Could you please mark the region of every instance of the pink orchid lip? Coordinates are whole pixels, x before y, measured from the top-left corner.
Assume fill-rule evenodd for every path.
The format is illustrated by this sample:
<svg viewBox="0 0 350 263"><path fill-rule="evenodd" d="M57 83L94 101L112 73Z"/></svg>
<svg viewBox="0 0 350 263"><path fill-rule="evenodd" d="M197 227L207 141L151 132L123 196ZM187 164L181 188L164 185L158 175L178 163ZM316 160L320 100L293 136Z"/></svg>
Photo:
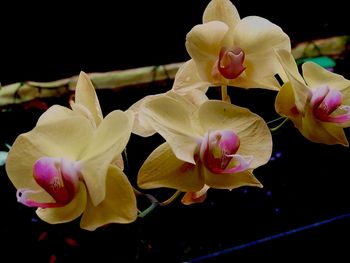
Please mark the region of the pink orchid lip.
<svg viewBox="0 0 350 263"><path fill-rule="evenodd" d="M224 47L222 47L219 54L218 65L218 70L221 74L223 76L228 79L234 79L241 75L241 74L246 68L243 64L245 58L245 54L243 50L241 48L237 47L230 48Z"/></svg>
<svg viewBox="0 0 350 263"><path fill-rule="evenodd" d="M29 197L39 193L42 191L34 191L30 189L19 189L17 192L17 200L29 207L42 207L40 208L59 207L64 206L72 200L78 190L80 174L79 171L79 165L77 162L61 158L43 157L38 159L33 166L33 177L39 186L40 185L56 202L48 203L37 202Z"/></svg>
<svg viewBox="0 0 350 263"><path fill-rule="evenodd" d="M319 120L327 122L339 123L343 123L350 120L350 107L342 105L343 97L342 93L339 91L331 88L327 85L323 85L318 88L314 91L312 96L310 102L314 116ZM336 111L341 113L336 115L334 114Z"/></svg>
<svg viewBox="0 0 350 263"><path fill-rule="evenodd" d="M200 158L205 167L210 171L217 174L224 174L240 172L248 169L251 163L253 158L250 156L246 158L238 154L236 154L240 146L240 141L238 136L231 130L225 129L226 130L208 131L204 138L200 148Z"/></svg>

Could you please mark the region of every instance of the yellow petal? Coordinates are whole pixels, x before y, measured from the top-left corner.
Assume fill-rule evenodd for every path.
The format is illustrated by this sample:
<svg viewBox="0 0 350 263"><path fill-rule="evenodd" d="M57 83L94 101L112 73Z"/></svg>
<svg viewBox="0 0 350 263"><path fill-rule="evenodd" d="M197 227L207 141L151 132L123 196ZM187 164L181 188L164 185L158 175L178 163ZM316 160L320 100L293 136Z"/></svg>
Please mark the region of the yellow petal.
<svg viewBox="0 0 350 263"><path fill-rule="evenodd" d="M70 101L70 106L75 113L85 117L86 118L90 121L92 126L95 128L97 127L97 124L93 115L84 105L76 103L72 101Z"/></svg>
<svg viewBox="0 0 350 263"><path fill-rule="evenodd" d="M313 114L308 112L303 120L301 132L308 139L313 142L331 145L340 144L346 146L350 146L345 135L343 128L335 124L331 123L323 122L316 120L313 116Z"/></svg>
<svg viewBox="0 0 350 263"><path fill-rule="evenodd" d="M121 154L117 155L117 156L113 162L113 164L114 164L123 171L124 169L124 162L122 154Z"/></svg>
<svg viewBox="0 0 350 263"><path fill-rule="evenodd" d="M208 97L205 94L205 93L200 90L191 90L185 95L186 99L187 99L193 104L198 106L207 101L208 101Z"/></svg>
<svg viewBox="0 0 350 263"><path fill-rule="evenodd" d="M95 89L89 77L86 73L82 72L81 72L79 76L76 88L75 95L75 103L80 104L81 104L87 108L92 114L94 118L97 127L99 125L102 120L103 117L99 102L96 94Z"/></svg>
<svg viewBox="0 0 350 263"><path fill-rule="evenodd" d="M240 76L239 75L236 79L228 80L227 82L227 86L239 87L246 88L259 88L276 91L278 90L280 86L274 75L270 75L256 79L250 77L246 72L242 72ZM246 61L244 66L249 67L249 66Z"/></svg>
<svg viewBox="0 0 350 263"><path fill-rule="evenodd" d="M302 114L297 112L296 108L295 101L294 91L290 84L290 82L286 82L281 88L276 97L275 104L275 108L277 113L290 119L291 119L297 128L301 128L302 124L301 125L301 120Z"/></svg>
<svg viewBox="0 0 350 263"><path fill-rule="evenodd" d="M239 21L240 21L240 17L238 12L236 8L232 3L231 1L227 0L212 0L207 6L204 12L203 17L203 23L207 23L208 22L218 20L216 21L221 21L225 23L230 27L234 28Z"/></svg>
<svg viewBox="0 0 350 263"><path fill-rule="evenodd" d="M316 88L323 85L327 85L334 89L340 90L341 91L345 89L350 87L350 81L346 79L341 75L334 73L331 72L327 70L315 63L310 62L306 62L302 65L303 75L305 80L309 87L314 88Z"/></svg>
<svg viewBox="0 0 350 263"><path fill-rule="evenodd" d="M128 142L130 136L133 123L133 114L130 112L124 112L116 110L106 116L103 120L100 125L95 131L93 136L85 151L81 156L81 172L88 189L93 205L97 206L105 197L106 177L109 165L116 159L123 150Z"/></svg>
<svg viewBox="0 0 350 263"><path fill-rule="evenodd" d="M142 166L139 171L137 180L139 187L146 189L165 187L177 189L185 192L189 191L193 192L198 191L203 187L204 183L199 171L198 167L192 164L184 162L176 158L170 147L167 143L163 143L151 153Z"/></svg>
<svg viewBox="0 0 350 263"><path fill-rule="evenodd" d="M272 153L272 137L269 129L263 119L257 118L254 122L252 121L250 126L236 133L240 139L240 146L237 153L243 156L253 156L253 159L249 167L253 169L265 164L269 161Z"/></svg>
<svg viewBox="0 0 350 263"><path fill-rule="evenodd" d="M266 86L271 89L276 89L278 86L278 82L272 78L277 72L284 79L284 72L274 53L274 49L283 49L289 52L291 51L289 36L284 33L280 27L263 18L255 16L250 16L243 19L238 23L233 32L233 39L234 45L241 48L245 53L245 60L244 64L246 68L244 72L247 79L251 79L258 83L261 79L263 80L261 84Z"/></svg>
<svg viewBox="0 0 350 263"><path fill-rule="evenodd" d="M91 201L91 200L87 202L87 206L80 223L81 228L92 231L101 226L111 223L129 223L134 221L137 217L136 199L132 187L125 174L118 168L110 165L106 179L106 194L105 198L98 206L94 206Z"/></svg>
<svg viewBox="0 0 350 263"><path fill-rule="evenodd" d="M186 162L195 163L194 159L194 153L198 146L200 135L195 133L191 120L192 113L194 112L195 108L191 103L180 96L174 94L170 96L155 97L145 103L141 110L148 122L169 144L178 158ZM177 97L176 99L171 96Z"/></svg>
<svg viewBox="0 0 350 263"><path fill-rule="evenodd" d="M73 200L64 207L54 208L44 208L46 209L38 208L36 212L39 218L48 223L53 224L64 223L69 222L77 218L82 214L85 209L87 200L87 195L85 186L83 182L80 181L79 190Z"/></svg>
<svg viewBox="0 0 350 263"><path fill-rule="evenodd" d="M77 114L71 110L69 108L58 105L53 105L46 111L41 115L37 122L37 125L42 125L47 124L51 122L56 122L56 121L65 119L77 116Z"/></svg>
<svg viewBox="0 0 350 263"><path fill-rule="evenodd" d="M329 123L326 122L322 123L322 127L323 126L325 130L327 130L329 134L331 134L334 139L333 140L333 141L322 142L322 143L329 144L340 144L347 147L349 146L349 144L343 128L333 124L334 123Z"/></svg>
<svg viewBox="0 0 350 263"><path fill-rule="evenodd" d="M198 90L204 93L206 93L211 83L204 81L203 82L200 78L194 61L192 59L190 60L189 60L180 67L175 76L174 83L172 89L175 92L184 96L189 93L193 90Z"/></svg>
<svg viewBox="0 0 350 263"><path fill-rule="evenodd" d="M342 104L345 105L350 105L350 87L346 88L342 90L341 91L343 95L343 97ZM347 125L346 127L348 127Z"/></svg>
<svg viewBox="0 0 350 263"><path fill-rule="evenodd" d="M85 151L82 155L82 159L85 160L91 158L93 158L97 155L103 154L110 149L112 149L119 154L122 152L128 142L131 133L131 129L133 124L134 116L132 112L124 112L119 110L115 110L108 114L103 120L99 127L95 131L92 139Z"/></svg>
<svg viewBox="0 0 350 263"><path fill-rule="evenodd" d="M169 143L175 154L178 158L186 162L195 163L193 156L199 144L200 136L196 133L193 125L192 124L191 117L196 108L192 103L180 96L174 93L170 93L168 96L155 97L144 104L142 110L150 125Z"/></svg>
<svg viewBox="0 0 350 263"><path fill-rule="evenodd" d="M311 92L309 89L306 85L302 77L299 73L296 63L290 52L288 52L284 50L277 50L276 53L277 57L284 69L287 75L294 93L295 104L297 108L301 113L305 111L305 106L307 102L311 96Z"/></svg>
<svg viewBox="0 0 350 263"><path fill-rule="evenodd" d="M251 170L245 170L247 171L231 174L216 174L212 173L206 169L204 169L205 181L205 182L209 187L219 189L227 189L231 190L242 186L246 186L263 187L261 183L256 179Z"/></svg>
<svg viewBox="0 0 350 263"><path fill-rule="evenodd" d="M207 193L210 187L206 185L204 185L202 189L196 192L186 192L181 200L182 203L186 205L189 205L197 203L202 203L206 199Z"/></svg>
<svg viewBox="0 0 350 263"><path fill-rule="evenodd" d="M33 178L33 166L36 160L44 156L51 157L60 157L72 160L78 160L78 156L86 148L86 143L90 141L92 137L92 128L90 124L85 118L79 116L47 123L46 123L36 127L30 132L18 136L9 153L6 164L6 170L10 179L17 189L22 188L28 188L32 190L36 190L40 189L39 187Z"/></svg>
<svg viewBox="0 0 350 263"><path fill-rule="evenodd" d="M148 124L147 120L144 119L142 114L139 114L140 110L140 109L145 102L150 99L154 96L161 96L159 95L148 95L150 96L146 96L132 105L128 110L133 112L135 116L135 118L132 130L133 133L143 137L147 137L151 136L156 133L152 126Z"/></svg>
<svg viewBox="0 0 350 263"><path fill-rule="evenodd" d="M250 16L242 19L236 27L233 34L234 44L239 47L243 49L246 55L250 55L261 54L271 55L271 58L274 57L274 49L278 50L281 49L288 51L291 50L289 37L280 27L261 17L255 16Z"/></svg>
<svg viewBox="0 0 350 263"><path fill-rule="evenodd" d="M202 104L198 112L198 117L204 133L210 130L217 130L230 129L236 133L240 140L240 146L237 153L243 156L248 156L252 155L254 159L253 160L250 167L255 168L266 163L270 158L272 150L272 139L271 134L264 120L258 115L253 113L247 109L224 102L220 101L211 100Z"/></svg>
<svg viewBox="0 0 350 263"><path fill-rule="evenodd" d="M229 27L225 23L218 21L212 21L210 22L193 27L186 37L186 48L191 57L194 61L198 70L198 74L203 81L214 82L212 75L212 69L218 58L220 50L222 46L222 42Z"/></svg>

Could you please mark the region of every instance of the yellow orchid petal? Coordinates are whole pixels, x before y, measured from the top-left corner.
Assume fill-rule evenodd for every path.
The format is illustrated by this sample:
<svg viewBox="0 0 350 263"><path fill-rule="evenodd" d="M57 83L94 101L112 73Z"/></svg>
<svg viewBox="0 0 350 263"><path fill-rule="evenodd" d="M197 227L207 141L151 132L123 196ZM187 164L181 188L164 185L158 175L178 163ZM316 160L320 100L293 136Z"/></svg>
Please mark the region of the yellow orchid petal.
<svg viewBox="0 0 350 263"><path fill-rule="evenodd" d="M94 118L97 127L99 125L103 118L103 117L99 101L96 94L95 89L89 77L86 73L82 72L81 72L79 76L76 88L75 95L75 103L80 104L81 104L87 108L92 114Z"/></svg>
<svg viewBox="0 0 350 263"><path fill-rule="evenodd" d="M210 22L193 27L186 37L186 41L185 45L188 52L194 61L198 70L198 74L202 80L214 83L215 81L213 80L212 73L213 67L216 62L218 58L222 43L229 28L225 23L218 21L212 21Z"/></svg>
<svg viewBox="0 0 350 263"><path fill-rule="evenodd" d="M350 87L346 88L341 90L341 91L343 95L343 99L342 104L345 105L350 105Z"/></svg>
<svg viewBox="0 0 350 263"><path fill-rule="evenodd" d="M125 174L118 168L114 166L110 166L106 178L106 194L105 198L98 206L94 206L91 201L87 201L87 205L80 224L81 228L92 231L101 226L111 223L129 223L136 220L137 216L136 198L134 194L133 189Z"/></svg>
<svg viewBox="0 0 350 263"><path fill-rule="evenodd" d="M95 128L97 127L97 124L93 115L91 111L87 109L84 105L76 103L72 101L70 101L70 106L75 113L85 117L86 118L90 121L92 126Z"/></svg>
<svg viewBox="0 0 350 263"><path fill-rule="evenodd" d="M286 72L288 76L288 78L287 79L283 79L284 82L288 82L291 79L301 83L305 84L305 82L303 78L299 72L296 62L291 53L286 50L282 49L275 49L275 54L277 58L283 67Z"/></svg>
<svg viewBox="0 0 350 263"><path fill-rule="evenodd" d="M85 151L81 156L81 172L88 189L93 205L97 206L105 197L105 192L106 176L109 166L119 155L123 150L128 142L130 136L133 123L133 116L132 112L124 112L116 110L106 116L94 133L93 137Z"/></svg>
<svg viewBox="0 0 350 263"><path fill-rule="evenodd" d="M232 126L236 133L249 127L257 120L261 118L257 115L253 113L246 108L241 107L225 102L217 100L209 100L201 105L198 111L198 119L199 119L203 134L210 130L221 130L229 128L227 125Z"/></svg>
<svg viewBox="0 0 350 263"><path fill-rule="evenodd" d="M188 101L180 96L174 94L170 96L155 97L143 104L142 112L151 126L167 141L173 150L178 159L195 164L194 153L198 146L200 136L194 132L193 126L190 117L196 108ZM176 95L177 99L171 97Z"/></svg>
<svg viewBox="0 0 350 263"><path fill-rule="evenodd" d="M146 189L165 187L177 189L185 192L189 191L193 192L198 191L204 186L204 182L199 170L198 166L184 162L176 158L168 143L163 143L151 153L142 166L139 171L137 180L139 187Z"/></svg>
<svg viewBox="0 0 350 263"><path fill-rule="evenodd" d="M240 20L240 17L238 12L236 8L232 3L231 1L227 0L212 0L207 6L204 12L203 17L203 23L207 23L208 22L218 20L216 21L221 21L225 23L230 27L232 28L236 26Z"/></svg>
<svg viewBox="0 0 350 263"><path fill-rule="evenodd" d="M295 104L295 100L294 91L290 83L291 82L286 82L281 88L276 97L275 102L275 106L276 112L282 116L283 116L287 117L292 120L296 127L299 129L302 127L301 120L301 113L298 112Z"/></svg>
<svg viewBox="0 0 350 263"><path fill-rule="evenodd" d="M36 212L39 218L48 223L53 224L64 223L69 222L77 218L82 214L85 209L87 201L87 195L85 186L83 182L79 182L79 190L73 200L64 207L54 208L44 208L46 209L38 208Z"/></svg>
<svg viewBox="0 0 350 263"><path fill-rule="evenodd" d="M265 164L269 161L272 153L272 137L269 129L263 119L258 118L253 122L251 122L251 126L236 133L240 139L241 144L239 149L237 153L243 156L253 156L252 162L249 167L253 169Z"/></svg>
<svg viewBox="0 0 350 263"><path fill-rule="evenodd" d="M243 71L240 76L234 79L229 79L225 85L229 86L246 88L248 87L257 88L261 88L270 90L274 90L274 91L278 89L278 82L273 75L267 76L263 78L257 79L259 80L252 79L247 77L247 74ZM248 67L246 61L244 66Z"/></svg>
<svg viewBox="0 0 350 263"><path fill-rule="evenodd" d="M124 112L119 110L115 110L110 113L104 118L99 127L95 130L94 135L91 141L85 151L81 156L82 160L93 158L98 155L103 154L108 150L113 149L117 154L121 153L127 144L130 136L134 118L133 112Z"/></svg>
<svg viewBox="0 0 350 263"><path fill-rule="evenodd" d="M333 73L315 63L309 62L305 62L302 66L303 76L305 80L309 87L314 88L316 88L323 85L327 85L332 88L335 89L342 91L343 90L350 87L350 80L345 79L343 76L335 73Z"/></svg>
<svg viewBox="0 0 350 263"><path fill-rule="evenodd" d="M142 114L139 114L140 110L140 109L144 103L155 96L162 96L160 95L148 95L150 96L146 96L132 105L133 106L130 106L128 110L133 112L135 116L135 118L132 130L133 133L143 137L147 137L151 136L156 133L156 132L150 124L148 124L147 120L144 119Z"/></svg>
<svg viewBox="0 0 350 263"><path fill-rule="evenodd" d="M344 132L343 127L335 125L332 123L322 122L315 119L311 113L307 113L305 117L303 118L301 133L312 142L321 143L331 145L336 144L340 144L345 146L349 146L347 139Z"/></svg>
<svg viewBox="0 0 350 263"><path fill-rule="evenodd" d="M265 86L268 88L276 90L278 87L278 82L273 77L277 72L283 79L285 72L276 58L274 52L275 49L283 49L289 52L291 51L289 36L284 33L280 27L263 18L255 16L250 16L242 19L236 26L232 36L234 45L241 48L245 54L245 58L244 65L246 66L244 79L252 80L260 84L260 78L262 80L261 85Z"/></svg>
<svg viewBox="0 0 350 263"><path fill-rule="evenodd" d="M328 131L328 133L332 135L334 139L332 142L331 140L326 142L324 140L322 143L334 145L332 144L340 144L347 147L349 146L349 143L345 134L343 127L337 127L336 125L329 123L322 123L322 125L324 128L324 129Z"/></svg>
<svg viewBox="0 0 350 263"><path fill-rule="evenodd" d="M178 94L184 97L194 105L200 105L204 102L208 100L208 98L205 94L211 85L209 82L203 81L200 78L194 61L191 59L186 62L180 67L175 76L175 77L172 89L168 94L173 97L176 98L176 97L172 95L173 93Z"/></svg>
<svg viewBox="0 0 350 263"><path fill-rule="evenodd" d="M205 182L209 187L219 189L227 189L231 190L242 186L246 186L263 187L261 183L256 179L251 170L247 170L245 171L232 174L216 174L212 173L206 169L204 169Z"/></svg>
<svg viewBox="0 0 350 263"><path fill-rule="evenodd" d="M194 90L198 90L202 92L202 93L206 93L208 89L211 84L209 82L203 81L199 77L195 62L191 59L184 63L178 70L175 76L174 83L172 89L175 92L186 97L186 96L190 91Z"/></svg>
<svg viewBox="0 0 350 263"><path fill-rule="evenodd" d="M305 83L302 77L299 72L295 61L290 52L288 52L285 50L277 50L276 53L277 57L284 69L287 75L290 82L291 87L293 88L294 94L295 105L298 111L302 113L305 109L305 106L311 96L311 92Z"/></svg>
<svg viewBox="0 0 350 263"><path fill-rule="evenodd" d="M190 90L185 96L189 101L195 105L199 106L200 105L205 102L209 100L205 93L200 90Z"/></svg>
<svg viewBox="0 0 350 263"><path fill-rule="evenodd" d="M255 168L264 164L269 160L272 152L272 139L271 134L264 120L258 115L253 113L247 109L224 102L220 101L210 100L210 101L203 103L198 112L198 116L203 132L207 132L209 130L218 130L231 129L239 138L240 142L240 146L237 153L243 156L248 156L252 155L253 159L250 168Z"/></svg>
<svg viewBox="0 0 350 263"><path fill-rule="evenodd" d="M264 54L273 57L274 53L274 49L277 50L282 49L287 51L291 51L290 41L288 36L280 27L266 19L261 17L255 16L249 16L242 19L236 27L233 33L234 45L238 46L243 49L246 55L251 55Z"/></svg>
<svg viewBox="0 0 350 263"><path fill-rule="evenodd" d="M122 154L119 154L113 162L113 164L114 164L123 171L124 169L124 162Z"/></svg>
<svg viewBox="0 0 350 263"><path fill-rule="evenodd" d="M33 165L38 159L45 156L65 158L71 160L78 160L78 156L86 148L86 143L90 141L92 137L92 128L89 122L83 117L79 116L53 122L44 122L46 123L36 127L31 131L18 136L10 150L8 156L6 163L6 170L10 179L17 189L26 188L33 190L37 190L41 189L34 180L33 175ZM41 201L45 200L37 200Z"/></svg>
<svg viewBox="0 0 350 263"><path fill-rule="evenodd" d="M186 192L181 200L182 203L186 205L189 205L197 203L202 203L206 199L207 193L210 187L206 185L204 185L202 189L196 192Z"/></svg>
<svg viewBox="0 0 350 263"><path fill-rule="evenodd" d="M69 109L69 108L58 105L53 105L43 113L40 117L37 122L37 125L42 125L61 120L73 117L78 115L73 111Z"/></svg>

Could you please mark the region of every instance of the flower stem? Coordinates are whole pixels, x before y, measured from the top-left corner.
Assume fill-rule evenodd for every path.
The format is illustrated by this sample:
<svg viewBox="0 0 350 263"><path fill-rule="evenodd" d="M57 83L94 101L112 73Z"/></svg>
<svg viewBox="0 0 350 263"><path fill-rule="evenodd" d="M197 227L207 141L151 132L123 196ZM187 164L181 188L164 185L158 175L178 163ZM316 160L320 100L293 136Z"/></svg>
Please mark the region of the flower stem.
<svg viewBox="0 0 350 263"><path fill-rule="evenodd" d="M286 117L281 117L283 118L278 118L280 119L284 118L284 119L280 124L273 128L270 128L271 133L272 132L275 132L276 131L284 125L289 119Z"/></svg>
<svg viewBox="0 0 350 263"><path fill-rule="evenodd" d="M151 203L151 205L146 209L142 211L138 214L138 217L142 218L146 216L146 215L152 211L157 207L159 203L157 202L155 203Z"/></svg>
<svg viewBox="0 0 350 263"><path fill-rule="evenodd" d="M164 206L168 205L174 201L181 193L181 191L177 190L171 197L164 201L159 204L163 206Z"/></svg>
<svg viewBox="0 0 350 263"><path fill-rule="evenodd" d="M268 125L275 122L286 118L287 117L281 116L277 118L267 122Z"/></svg>
<svg viewBox="0 0 350 263"><path fill-rule="evenodd" d="M221 88L221 95L222 101L229 102L230 104L230 97L228 96L227 89L227 85L222 85Z"/></svg>
<svg viewBox="0 0 350 263"><path fill-rule="evenodd" d="M142 217L144 217L156 208L158 205L163 206L169 205L171 203L181 194L181 191L177 190L171 197L164 201L163 202L159 202L154 196L149 194L145 194L141 192L134 188L134 191L137 196L145 196L150 200L151 204L151 205L144 210L143 211L139 211L138 217L144 218Z"/></svg>

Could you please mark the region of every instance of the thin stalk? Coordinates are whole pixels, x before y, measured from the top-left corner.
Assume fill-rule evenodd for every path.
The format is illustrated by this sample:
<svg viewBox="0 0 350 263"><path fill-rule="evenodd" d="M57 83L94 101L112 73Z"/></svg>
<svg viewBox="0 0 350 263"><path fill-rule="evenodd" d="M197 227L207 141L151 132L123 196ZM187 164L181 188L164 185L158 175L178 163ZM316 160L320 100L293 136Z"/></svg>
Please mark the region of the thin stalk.
<svg viewBox="0 0 350 263"><path fill-rule="evenodd" d="M171 197L166 200L162 202L159 202L154 196L149 194L145 194L141 192L134 188L134 192L136 196L145 196L150 200L151 204L151 205L144 210L143 211L139 211L138 217L144 217L156 208L158 205L163 206L169 205L171 203L181 194L181 191L177 190Z"/></svg>
<svg viewBox="0 0 350 263"><path fill-rule="evenodd" d="M285 117L285 118L280 124L273 128L270 128L271 133L272 132L275 132L276 131L284 125L289 119Z"/></svg>
<svg viewBox="0 0 350 263"><path fill-rule="evenodd" d="M221 88L221 95L222 101L225 101L225 103L228 99L227 89L227 85L222 85Z"/></svg>

